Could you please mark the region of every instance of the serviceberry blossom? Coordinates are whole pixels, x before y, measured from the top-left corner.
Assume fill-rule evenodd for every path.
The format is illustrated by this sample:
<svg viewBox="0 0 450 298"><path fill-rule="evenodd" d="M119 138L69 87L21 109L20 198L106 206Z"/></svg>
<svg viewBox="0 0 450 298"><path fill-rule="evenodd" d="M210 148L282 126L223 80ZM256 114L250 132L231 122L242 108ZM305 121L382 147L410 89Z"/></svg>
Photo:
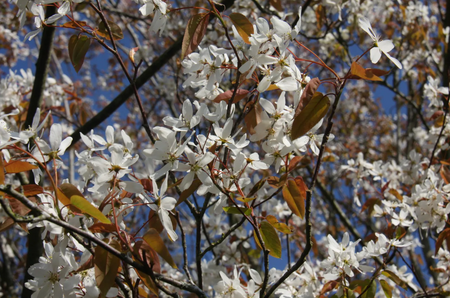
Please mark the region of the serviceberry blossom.
<svg viewBox="0 0 450 298"><path fill-rule="evenodd" d="M400 69L402 69L402 65L400 61L388 54L394 47L394 43L390 40L386 40L380 41L380 36L377 35L373 29L368 19L364 17L360 17L358 21L360 26L372 39L374 43L374 47L370 51L370 60L375 64L380 60L382 52L389 59Z"/></svg>

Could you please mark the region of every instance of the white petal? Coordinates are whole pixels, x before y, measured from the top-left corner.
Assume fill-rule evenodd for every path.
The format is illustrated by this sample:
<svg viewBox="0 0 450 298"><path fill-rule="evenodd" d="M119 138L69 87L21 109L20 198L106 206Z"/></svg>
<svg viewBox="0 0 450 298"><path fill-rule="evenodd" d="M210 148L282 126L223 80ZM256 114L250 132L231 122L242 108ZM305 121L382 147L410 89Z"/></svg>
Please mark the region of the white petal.
<svg viewBox="0 0 450 298"><path fill-rule="evenodd" d="M378 41L378 46L382 52L386 53L387 52L391 51L394 47L394 45L392 41L390 40L384 40L379 42Z"/></svg>
<svg viewBox="0 0 450 298"><path fill-rule="evenodd" d="M60 145L62 140L62 128L60 124L56 123L51 126L50 133L50 145L52 150L54 151L58 151Z"/></svg>
<svg viewBox="0 0 450 298"><path fill-rule="evenodd" d="M296 79L292 77L288 77L283 79L277 83L276 84L281 90L286 91L296 91L298 88L298 83Z"/></svg>
<svg viewBox="0 0 450 298"><path fill-rule="evenodd" d="M397 59L393 57L387 53L384 54L400 69L402 69L402 65L400 61Z"/></svg>
<svg viewBox="0 0 450 298"><path fill-rule="evenodd" d="M373 63L375 64L380 60L381 56L381 52L379 48L377 47L375 47L370 50L370 58L372 62Z"/></svg>

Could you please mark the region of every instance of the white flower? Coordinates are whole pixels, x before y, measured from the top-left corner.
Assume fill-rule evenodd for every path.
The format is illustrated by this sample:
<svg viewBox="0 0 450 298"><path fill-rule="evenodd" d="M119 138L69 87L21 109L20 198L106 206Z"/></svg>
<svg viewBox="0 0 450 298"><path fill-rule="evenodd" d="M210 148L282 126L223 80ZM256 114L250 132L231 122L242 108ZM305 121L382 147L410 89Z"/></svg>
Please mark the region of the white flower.
<svg viewBox="0 0 450 298"><path fill-rule="evenodd" d="M172 222L169 215L169 211L174 209L177 202L175 198L171 197L164 197L165 193L167 189L168 179L168 174L166 174L166 177L159 190L155 179L152 180L153 190L153 195L156 202L149 205L151 209L157 212L163 226L166 230L169 236L172 241L177 241L178 237L173 227Z"/></svg>
<svg viewBox="0 0 450 298"><path fill-rule="evenodd" d="M64 155L65 151L70 145L72 141L72 137L68 137L62 140L62 128L61 124L56 123L51 126L49 138L50 138L50 146L42 139L36 139L37 146L33 149L32 153L39 161L44 162L55 160L58 165L62 165L58 157Z"/></svg>
<svg viewBox="0 0 450 298"><path fill-rule="evenodd" d="M399 60L398 60L387 53L394 48L394 43L390 40L386 40L380 41L379 36L377 36L371 25L369 20L364 17L359 17L359 26L366 32L367 32L374 42L374 47L370 51L370 57L373 64L377 63L380 59L382 53L386 55L399 69L402 69L402 65Z"/></svg>

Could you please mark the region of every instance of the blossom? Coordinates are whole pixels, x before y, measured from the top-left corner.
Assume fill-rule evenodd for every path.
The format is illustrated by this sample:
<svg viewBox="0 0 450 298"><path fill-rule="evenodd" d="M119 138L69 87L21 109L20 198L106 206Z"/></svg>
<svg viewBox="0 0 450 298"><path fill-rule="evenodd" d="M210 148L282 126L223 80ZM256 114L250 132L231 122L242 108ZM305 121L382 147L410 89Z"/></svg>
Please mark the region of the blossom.
<svg viewBox="0 0 450 298"><path fill-rule="evenodd" d="M364 17L359 17L359 26L371 37L374 42L374 47L370 51L370 56L372 63L376 64L380 59L382 53L386 55L399 69L402 69L402 65L400 61L388 54L394 47L394 43L390 40L386 40L380 41L380 37L376 35L376 34L371 25L369 20Z"/></svg>
<svg viewBox="0 0 450 298"><path fill-rule="evenodd" d="M164 197L168 184L168 175L167 173L164 181L161 186L160 190L155 180L152 180L153 193L154 199L155 197L155 202L149 205L152 210L156 211L160 219L163 226L166 230L169 236L172 241L177 241L178 237L173 227L172 222L168 213L175 208L177 202L175 198L171 197Z"/></svg>
<svg viewBox="0 0 450 298"><path fill-rule="evenodd" d="M72 142L72 137L68 137L62 140L62 128L61 124L56 123L51 126L49 138L50 140L50 147L43 139L37 139L36 142L37 146L33 149L32 153L35 158L41 162L45 162L53 160L59 165L61 165L60 158L60 156L64 155L65 151L70 145Z"/></svg>

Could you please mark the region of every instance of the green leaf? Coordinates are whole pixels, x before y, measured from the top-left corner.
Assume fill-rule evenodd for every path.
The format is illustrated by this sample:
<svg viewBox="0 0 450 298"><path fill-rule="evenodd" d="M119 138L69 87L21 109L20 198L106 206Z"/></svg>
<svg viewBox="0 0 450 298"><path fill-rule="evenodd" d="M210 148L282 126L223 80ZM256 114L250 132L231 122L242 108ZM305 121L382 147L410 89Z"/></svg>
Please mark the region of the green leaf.
<svg viewBox="0 0 450 298"><path fill-rule="evenodd" d="M292 233L292 229L290 227L283 223L281 223L277 220L275 216L271 215L267 215L266 219L275 229L284 234L290 234Z"/></svg>
<svg viewBox="0 0 450 298"><path fill-rule="evenodd" d="M200 13L193 16L188 22L182 44L182 50L181 59L183 59L192 52L197 49L197 48L204 36L206 32L207 25L208 25L210 13Z"/></svg>
<svg viewBox="0 0 450 298"><path fill-rule="evenodd" d="M298 216L303 219L305 214L305 199L302 195L300 189L294 180L288 180L286 185L284 186L283 187L282 191L284 200L285 200L292 212Z"/></svg>
<svg viewBox="0 0 450 298"><path fill-rule="evenodd" d="M115 256L101 247L102 246L97 246L95 249L94 265L96 282L99 289L101 293L100 297L105 297L109 289L114 285L120 264L120 260ZM119 246L117 242L116 245L112 244L110 245L114 246Z"/></svg>
<svg viewBox="0 0 450 298"><path fill-rule="evenodd" d="M80 70L83 64L85 57L90 45L90 38L86 36L82 35L72 35L70 39L69 40L69 44L68 46L70 59L73 66L77 73Z"/></svg>
<svg viewBox="0 0 450 298"><path fill-rule="evenodd" d="M252 24L243 14L237 13L231 13L229 16L230 19L245 43L250 44L249 37L254 33L254 29Z"/></svg>
<svg viewBox="0 0 450 298"><path fill-rule="evenodd" d="M248 208L240 207L239 208L234 206L226 206L228 207L223 207L223 209L226 213L231 214L237 214L242 215L242 213L243 213L248 216L251 215L252 211L252 208Z"/></svg>
<svg viewBox="0 0 450 298"><path fill-rule="evenodd" d="M393 272L389 270L385 270L381 273L396 283L397 285L406 290L407 288L407 287L406 283L402 280Z"/></svg>
<svg viewBox="0 0 450 298"><path fill-rule="evenodd" d="M93 217L101 222L106 224L110 224L111 222L105 215L88 201L83 197L78 195L74 195L70 197L70 204L81 210L82 213L87 214Z"/></svg>
<svg viewBox="0 0 450 298"><path fill-rule="evenodd" d="M124 38L124 36L122 30L119 25L111 21L107 21L110 28L114 40L120 40ZM111 40L110 36L108 32L107 25L105 22L101 21L96 32L97 32L97 34L104 38L108 40Z"/></svg>
<svg viewBox="0 0 450 298"><path fill-rule="evenodd" d="M237 200L244 203L248 203L256 199L255 197L249 197L251 198L245 197L239 197L235 199Z"/></svg>
<svg viewBox="0 0 450 298"><path fill-rule="evenodd" d="M169 252L169 251L165 245L163 240L156 229L150 228L147 232L143 237L143 238L147 244L161 256L172 268L176 269L177 267Z"/></svg>
<svg viewBox="0 0 450 298"><path fill-rule="evenodd" d="M276 231L270 223L266 221L262 221L261 224L260 229L259 229L266 248L269 250L270 255L276 258L281 258L282 250L281 244L280 240Z"/></svg>
<svg viewBox="0 0 450 298"><path fill-rule="evenodd" d="M387 298L392 298L392 289L391 287L386 280L379 280L381 286L386 297Z"/></svg>
<svg viewBox="0 0 450 298"><path fill-rule="evenodd" d="M292 128L291 134L292 140L296 139L302 136L308 132L312 128L326 115L330 106L330 101L328 97L323 95L321 92L315 92L314 95L309 102L300 112L295 118L293 123Z"/></svg>

